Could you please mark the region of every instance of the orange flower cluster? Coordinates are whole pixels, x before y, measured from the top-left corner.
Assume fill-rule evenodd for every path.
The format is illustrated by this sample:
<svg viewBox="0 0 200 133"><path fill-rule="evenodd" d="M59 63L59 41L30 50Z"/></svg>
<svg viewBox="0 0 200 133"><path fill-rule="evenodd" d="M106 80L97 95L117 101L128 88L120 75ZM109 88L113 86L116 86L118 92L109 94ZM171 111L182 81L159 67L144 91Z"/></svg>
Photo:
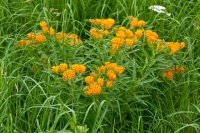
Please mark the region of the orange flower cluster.
<svg viewBox="0 0 200 133"><path fill-rule="evenodd" d="M29 44L44 43L46 39L44 35L41 33L36 34L32 32L31 32L27 34L27 39L23 39L18 41L17 44L21 45L19 46L24 46ZM46 30L48 33L48 29L47 24L45 21L41 21L40 23L40 27L42 27L44 33L46 33Z"/></svg>
<svg viewBox="0 0 200 133"><path fill-rule="evenodd" d="M43 33L46 33L50 36L54 36L55 30L51 27L50 29L48 26L46 22L47 21L42 21L40 22L40 26L42 29Z"/></svg>
<svg viewBox="0 0 200 133"><path fill-rule="evenodd" d="M92 82L94 83L89 84L89 86L87 86L83 89L85 94L86 95L90 95L88 96L93 95L97 95L101 94L102 88L97 82Z"/></svg>
<svg viewBox="0 0 200 133"><path fill-rule="evenodd" d="M66 63L63 63L59 64L59 66L52 66L52 72L58 74L60 73L62 75L62 79L65 80L70 80L75 79L73 78L77 75L76 74L80 73L84 73L86 71L86 67L84 65L80 64L74 64L70 67L72 67L72 69L68 69L68 65Z"/></svg>
<svg viewBox="0 0 200 133"><path fill-rule="evenodd" d="M49 30L49 32L48 32L50 36L54 36L54 34L55 30L51 27Z"/></svg>
<svg viewBox="0 0 200 133"><path fill-rule="evenodd" d="M40 24L40 26L43 32L44 33L48 34L50 36L54 36L55 30L51 27L50 29L48 26L46 22L47 21L41 21Z"/></svg>
<svg viewBox="0 0 200 133"><path fill-rule="evenodd" d="M171 55L176 53L179 49L181 49L185 47L185 43L184 42L178 43L180 42L166 42L167 46L167 48L171 49L170 50L170 53Z"/></svg>
<svg viewBox="0 0 200 133"><path fill-rule="evenodd" d="M141 38L143 34L143 30L141 29L137 29L135 33L135 35L138 37L136 38Z"/></svg>
<svg viewBox="0 0 200 133"><path fill-rule="evenodd" d="M119 66L115 63L105 62L105 65L103 65L97 68L97 71L100 73L105 74L107 79L106 86L107 87L109 88L112 87L113 81L116 80L117 75L121 75L125 69L123 66Z"/></svg>
<svg viewBox="0 0 200 133"><path fill-rule="evenodd" d="M103 37L104 36L106 36L110 34L110 32L108 30L115 24L115 20L110 18L106 19L91 19L90 21L92 25L96 25L96 26L100 25L101 27L100 29L96 27L97 28L92 28L90 31L90 33L94 38L99 39Z"/></svg>
<svg viewBox="0 0 200 133"><path fill-rule="evenodd" d="M111 33L107 30L98 30L94 28L93 27L90 31L90 33L94 38L98 39L104 37L102 36L106 36Z"/></svg>
<svg viewBox="0 0 200 133"><path fill-rule="evenodd" d="M36 35L32 32L31 32L27 34L27 39L23 39L18 41L17 44L19 44L19 46L24 46L30 44L40 43L44 43L46 39L44 35L41 33L40 33Z"/></svg>
<svg viewBox="0 0 200 133"><path fill-rule="evenodd" d="M141 27L145 26L145 21L141 20L138 20L138 18L134 18L130 16L129 17L130 21L131 19L130 26L134 28L137 27Z"/></svg>
<svg viewBox="0 0 200 133"><path fill-rule="evenodd" d="M56 32L56 38L58 41L62 41L66 42L70 45L79 44L83 41L81 40L80 40L76 34L71 34L67 35L67 34L62 32L58 32L57 34Z"/></svg>
<svg viewBox="0 0 200 133"><path fill-rule="evenodd" d="M54 36L54 33L57 40L60 41L60 40L64 40L64 42L68 42L68 44L75 45L73 44L78 44L82 42L79 38L78 40L78 36L75 34L71 34L67 35L67 34L62 32L58 32L55 34L54 32L54 29L52 28L48 29L47 23L45 21L41 21L40 23L40 27L41 27L43 32L46 33L47 33L51 36Z"/></svg>
<svg viewBox="0 0 200 133"><path fill-rule="evenodd" d="M26 44L30 44L30 40L19 40L17 43L18 45L22 47L23 46L28 45Z"/></svg>
<svg viewBox="0 0 200 133"><path fill-rule="evenodd" d="M181 72L185 72L185 68L180 66L176 66L175 68L171 68L171 69L175 74L179 74Z"/></svg>
<svg viewBox="0 0 200 133"><path fill-rule="evenodd" d="M27 37L28 39L18 41L17 44L19 44L21 46L27 45L27 44L44 43L46 39L47 38L43 35L48 35L52 37L54 37L54 34L55 36L55 38L59 41L65 39L64 42L66 42L71 45L78 44L82 42L78 37L76 34L69 34L68 37L66 33L58 32L55 35L55 31L52 27L50 28L48 28L48 26L46 22L45 21L41 21L40 24L39 24L42 29L42 32L44 33L39 33L35 35L35 33L31 32L27 34Z"/></svg>
<svg viewBox="0 0 200 133"><path fill-rule="evenodd" d="M45 39L45 36L44 35L40 33L41 34L37 34L35 38L35 41L39 43L44 43Z"/></svg>
<svg viewBox="0 0 200 133"><path fill-rule="evenodd" d="M90 75L90 76L85 77L85 83L89 85L84 88L84 93L87 95L99 95L101 92L102 88L104 85L108 88L112 87L114 80L116 80L117 75L118 75L122 74L125 69L123 66L119 66L115 63L105 62L105 65L101 65L103 66L97 68L98 74L96 72L92 72ZM105 84L103 83L106 82ZM103 77L105 78L102 78Z"/></svg>
<svg viewBox="0 0 200 133"><path fill-rule="evenodd" d="M82 74L86 71L86 67L84 65L80 64L73 64L71 67L73 68L71 69L75 71L75 73L82 73Z"/></svg>
<svg viewBox="0 0 200 133"><path fill-rule="evenodd" d="M33 32L31 32L27 34L27 38L30 40L34 39L35 35Z"/></svg>
<svg viewBox="0 0 200 133"><path fill-rule="evenodd" d="M135 35L132 30L126 29L126 28L122 26L115 29L115 31L116 37L112 38L111 41L112 44L111 51L113 54L116 53L116 52L119 48L121 46L125 43L127 47L129 47L133 46L134 43L137 42L140 37L142 37L142 31L143 30L139 29L135 32Z"/></svg>
<svg viewBox="0 0 200 133"><path fill-rule="evenodd" d="M125 69L123 66L118 66L117 63L115 63L105 62L105 65L103 65L97 68L97 71L101 73L105 73L105 72L110 70L116 74L121 75Z"/></svg>
<svg viewBox="0 0 200 133"><path fill-rule="evenodd" d="M69 39L67 41L69 45L79 44L82 43L82 39L81 41L78 37L78 35L74 34L69 34L67 38Z"/></svg>
<svg viewBox="0 0 200 133"><path fill-rule="evenodd" d="M67 70L63 72L62 77L63 80L71 80L75 77L75 73L74 70L68 69Z"/></svg>
<svg viewBox="0 0 200 133"><path fill-rule="evenodd" d="M180 66L175 66L177 67L167 69L162 75L163 75L163 77L169 80L171 80L174 76L174 74L178 74L182 72L185 72L185 68Z"/></svg>
<svg viewBox="0 0 200 133"><path fill-rule="evenodd" d="M160 50L169 49L170 51L170 55L172 55L176 53L181 49L185 47L185 43L183 42L178 43L180 42L166 42L166 45L162 45L158 44L157 47L157 49L162 49Z"/></svg>
<svg viewBox="0 0 200 133"><path fill-rule="evenodd" d="M66 33L58 32L56 34L56 39L59 41L67 38L67 34Z"/></svg>
<svg viewBox="0 0 200 133"><path fill-rule="evenodd" d="M164 41L158 38L158 34L157 33L150 30L146 30L145 35L145 36L149 45L150 43L151 45L156 43L157 45L157 49L163 50L167 48L168 49L170 50L170 54L172 55L174 54L179 50L185 47L185 43L183 42L178 43L180 42L166 42L166 45L162 45L160 44Z"/></svg>
<svg viewBox="0 0 200 133"><path fill-rule="evenodd" d="M145 32L145 36L147 40L148 43L152 45L152 44L156 43L160 44L162 41L162 40L158 38L158 34L157 33L150 30L146 30Z"/></svg>
<svg viewBox="0 0 200 133"><path fill-rule="evenodd" d="M40 23L40 27L41 27L43 32L46 33L48 33L49 30L48 29L47 23L45 21L41 21Z"/></svg>
<svg viewBox="0 0 200 133"><path fill-rule="evenodd" d="M108 30L109 29L115 24L115 20L111 18L107 18L109 19L92 19L90 20L91 24L96 25L101 25L101 27Z"/></svg>
<svg viewBox="0 0 200 133"><path fill-rule="evenodd" d="M101 93L102 87L104 84L104 79L100 77L98 77L98 75L94 72L92 72L90 76L86 76L85 79L85 83L89 85L87 86L83 89L85 95L99 95Z"/></svg>

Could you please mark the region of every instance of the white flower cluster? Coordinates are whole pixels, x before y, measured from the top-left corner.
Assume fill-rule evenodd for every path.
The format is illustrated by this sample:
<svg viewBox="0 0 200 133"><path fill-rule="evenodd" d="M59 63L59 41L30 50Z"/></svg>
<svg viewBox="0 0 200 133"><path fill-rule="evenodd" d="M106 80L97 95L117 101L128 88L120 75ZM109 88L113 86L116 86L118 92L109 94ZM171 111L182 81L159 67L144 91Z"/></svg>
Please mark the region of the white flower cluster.
<svg viewBox="0 0 200 133"><path fill-rule="evenodd" d="M168 16L171 16L171 13L167 13L165 10L167 9L165 7L158 5L152 5L154 6L150 6L149 9L154 11L160 14L160 13L164 13Z"/></svg>

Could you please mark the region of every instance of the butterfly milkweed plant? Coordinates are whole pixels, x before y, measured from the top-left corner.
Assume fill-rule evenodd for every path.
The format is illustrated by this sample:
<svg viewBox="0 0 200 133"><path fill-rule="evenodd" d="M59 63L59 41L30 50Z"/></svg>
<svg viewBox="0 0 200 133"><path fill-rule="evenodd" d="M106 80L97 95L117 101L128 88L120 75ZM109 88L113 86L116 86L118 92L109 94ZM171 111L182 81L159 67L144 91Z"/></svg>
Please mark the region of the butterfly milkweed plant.
<svg viewBox="0 0 200 133"><path fill-rule="evenodd" d="M188 118L193 117L198 117L197 113L191 112L185 113L184 105L187 101L183 97L193 97L194 94L188 92L189 76L187 76L190 71L187 62L185 62L188 41L184 38L176 40L165 35L157 33L158 29L152 26L150 20L143 20L138 16L125 16L122 21L112 18L96 18L86 19L83 28L80 32L67 30L63 28L64 23L59 23L46 18L41 18L36 21L35 25L28 29L24 35L13 38L14 42L8 47L12 50L7 62L2 62L1 68L8 64L8 67L1 72L2 83L6 84L6 86L14 86L8 90L4 90L11 93L2 93L2 96L7 95L7 99L4 99L1 103L1 110L6 107L6 115L2 119L8 118L0 123L2 131L12 132L13 128L16 132L28 132L87 133L97 133L154 132L174 132L178 133L184 125L179 124L185 122L191 126L185 124L184 132L195 132L200 126L194 125L200 121ZM191 108L198 109L198 106L190 104ZM75 22L71 22L75 26Z"/></svg>

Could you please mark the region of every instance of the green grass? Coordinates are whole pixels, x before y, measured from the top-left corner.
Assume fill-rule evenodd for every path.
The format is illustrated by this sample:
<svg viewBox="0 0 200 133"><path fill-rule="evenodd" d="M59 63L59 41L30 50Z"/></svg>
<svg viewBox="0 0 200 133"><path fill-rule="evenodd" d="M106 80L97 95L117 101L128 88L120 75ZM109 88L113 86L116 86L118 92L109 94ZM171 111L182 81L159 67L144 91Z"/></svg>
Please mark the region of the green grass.
<svg viewBox="0 0 200 133"><path fill-rule="evenodd" d="M57 133L80 132L80 128L88 129L88 133L150 133L200 133L200 100L199 96L200 92L200 29L200 1L192 0L143 0L118 0L114 1L104 0L100 0L96 2L92 0L47 0L43 1L37 0L33 1L17 0L14 1L4 0L0 2L0 109L0 132L4 133L34 133L32 132ZM145 29L150 29L156 32L160 38L166 41L185 42L186 47L173 56L161 53L155 54L153 50L149 49L142 39L130 49L121 49L118 54L112 56L109 52L111 37L99 40L95 40L90 37L89 31L92 27L88 19L95 18L111 18L115 19L117 25L129 26L127 16L131 15L147 22ZM108 60L126 68L123 74L119 76L111 89L103 90L102 94L98 96L85 96L82 89L87 85L84 82L84 78L101 65ZM18 47L15 43L19 40L25 38L27 33L32 32L40 32L39 21L44 20L55 29L56 32L75 33L83 40L83 44L74 46L64 46L63 42L59 42L49 37L46 44L36 47ZM64 62L70 65L77 63L77 64L83 64L87 67L87 71L83 74L77 76L73 81L64 81L57 75L51 72L51 66L58 65ZM161 76L163 71L170 67L165 64L167 60L169 64L185 66L186 72L176 76L170 81L165 79ZM156 13L147 8L152 5L160 5L165 6L168 12L172 14L171 16ZM42 63L42 55L47 59L47 64ZM35 71L31 70L34 65Z"/></svg>

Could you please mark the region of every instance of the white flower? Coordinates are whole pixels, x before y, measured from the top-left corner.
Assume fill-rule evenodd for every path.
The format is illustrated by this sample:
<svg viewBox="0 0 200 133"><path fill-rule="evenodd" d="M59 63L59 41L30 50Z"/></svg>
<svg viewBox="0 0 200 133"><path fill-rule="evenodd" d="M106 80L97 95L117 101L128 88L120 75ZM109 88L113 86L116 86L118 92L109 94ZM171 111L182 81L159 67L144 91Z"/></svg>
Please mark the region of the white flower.
<svg viewBox="0 0 200 133"><path fill-rule="evenodd" d="M152 6L150 6L149 9L155 11L159 13L164 13L164 11L166 8L162 6L156 5Z"/></svg>
<svg viewBox="0 0 200 133"><path fill-rule="evenodd" d="M171 13L166 13L167 16L171 16Z"/></svg>
<svg viewBox="0 0 200 133"><path fill-rule="evenodd" d="M150 6L149 9L154 11L160 14L160 13L164 13L168 16L172 15L170 14L172 13L167 13L165 10L167 9L165 7L158 5L152 5L154 6Z"/></svg>

